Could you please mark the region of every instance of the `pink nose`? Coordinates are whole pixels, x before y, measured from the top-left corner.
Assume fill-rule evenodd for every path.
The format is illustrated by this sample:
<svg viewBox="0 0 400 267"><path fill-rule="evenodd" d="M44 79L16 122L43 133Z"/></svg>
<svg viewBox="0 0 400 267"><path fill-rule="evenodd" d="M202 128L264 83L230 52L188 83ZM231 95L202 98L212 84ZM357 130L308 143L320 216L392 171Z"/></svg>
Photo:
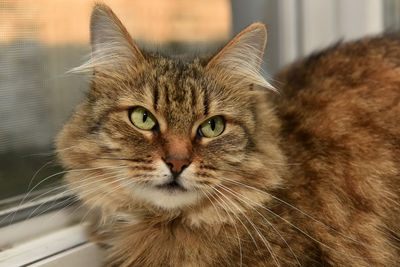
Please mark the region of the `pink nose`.
<svg viewBox="0 0 400 267"><path fill-rule="evenodd" d="M187 158L177 158L169 156L164 159L165 162L168 166L173 174L178 174L180 173L191 163L189 159Z"/></svg>

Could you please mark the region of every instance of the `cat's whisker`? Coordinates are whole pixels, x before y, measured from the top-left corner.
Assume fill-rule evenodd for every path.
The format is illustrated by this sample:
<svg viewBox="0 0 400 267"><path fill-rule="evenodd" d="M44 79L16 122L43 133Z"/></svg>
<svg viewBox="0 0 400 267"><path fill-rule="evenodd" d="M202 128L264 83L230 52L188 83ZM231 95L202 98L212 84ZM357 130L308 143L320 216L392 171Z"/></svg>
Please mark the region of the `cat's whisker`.
<svg viewBox="0 0 400 267"><path fill-rule="evenodd" d="M74 146L62 149L53 149L52 151L39 153L30 154L27 156L42 156L46 157L49 156L53 156L60 152L69 150L75 147L76 147L76 145Z"/></svg>
<svg viewBox="0 0 400 267"><path fill-rule="evenodd" d="M100 179L97 179L106 175L112 174L115 172L110 172L108 173L104 173L96 176L88 175L79 180L72 182L67 183L69 184L63 184L59 186L53 187L52 186L50 190L47 190L43 193L31 199L30 200L30 201L34 201L48 194L50 194L63 188L67 188L71 186L71 185L80 184L88 180L94 180L89 183L81 185L77 187L74 187L74 189L68 189L63 191L63 193L73 192L74 190L84 186L108 179L108 177ZM115 171L116 174L119 171Z"/></svg>
<svg viewBox="0 0 400 267"><path fill-rule="evenodd" d="M16 215L18 211L18 209L15 209L17 210L13 212L8 214L5 216L0 220L0 224L1 224L6 220L12 216L12 217L10 220L9 224L12 224L14 221ZM37 196L32 199L29 199L29 202L33 202L38 199L45 197L47 195L51 194L51 192L47 191L44 192ZM19 209L20 208L25 204L22 202L21 201L18 205ZM66 185L64 185L56 187L60 190L63 188L61 187L66 187ZM55 190L49 190L52 191L57 191ZM26 218L25 220L27 220Z"/></svg>
<svg viewBox="0 0 400 267"><path fill-rule="evenodd" d="M260 249L255 239L247 227L236 213L232 209L220 196L221 193L217 191L214 192L216 192L215 196L220 200L221 206L222 207L224 208L227 213L227 214L231 214L236 217L237 221L239 221L242 225L243 227L249 235L251 239L255 245L257 249ZM233 222L235 222L236 221L232 219L232 217L229 218L231 218ZM212 189L214 189L213 187Z"/></svg>
<svg viewBox="0 0 400 267"><path fill-rule="evenodd" d="M107 166L91 168L76 169L61 171L51 175L43 179L27 192L25 196L22 200L21 203L25 202L24 201L33 190L34 190L40 185L46 181L54 177L56 177L59 175L61 175L73 172L88 171L103 169L113 169L122 168L125 166L121 165L117 165L119 166Z"/></svg>
<svg viewBox="0 0 400 267"><path fill-rule="evenodd" d="M112 179L112 180L108 182L104 182L100 181L101 182L99 185L91 189L82 191L78 191L80 195L90 195L90 193L101 190L105 189L109 189L108 188L109 185L117 183L122 180L125 179L132 178L128 176L125 175L127 174L120 174L118 175L112 175L106 178L107 179ZM99 181L95 181L98 182L100 182Z"/></svg>
<svg viewBox="0 0 400 267"><path fill-rule="evenodd" d="M215 201L225 212L226 213L235 229L240 246L239 250L240 254L241 265L242 265L243 257L242 245L241 244L238 228L237 229L235 218L234 220L231 214L232 213L234 217L235 215L237 222L238 220L250 237L252 241L255 245L257 249L259 249L258 245L251 233L250 231L243 222L237 214L233 212L230 208L225 202L219 195L217 192L214 197L213 193L210 195ZM216 196L217 197L219 198L217 200Z"/></svg>
<svg viewBox="0 0 400 267"><path fill-rule="evenodd" d="M107 169L107 168L111 169L120 168L120 166L114 166L99 167L93 168L73 169L71 170L61 171L51 175L43 179L27 192L18 205L19 208L25 201L30 194L40 185L46 181L54 177L56 177L59 175L60 175L72 172L86 171L102 169ZM14 212L12 216L11 223L14 220L16 212ZM4 217L2 221L5 219Z"/></svg>
<svg viewBox="0 0 400 267"><path fill-rule="evenodd" d="M54 151L54 154L61 152L70 150L77 147L79 145L73 145L71 146L66 148L60 149L56 149L52 150Z"/></svg>
<svg viewBox="0 0 400 267"><path fill-rule="evenodd" d="M142 176L139 174L138 174L134 176L129 176L125 174L121 174L117 176L108 177L107 179L111 178L114 180L107 183L103 183L99 185L100 186L95 189L97 190L105 188L108 190L108 187L113 184L118 183L121 181L128 180L128 184L123 184L123 183L117 186L124 186L129 185L133 183L137 183L141 180L136 180ZM87 195L89 193L93 191L94 190L90 190L81 192ZM106 194L108 194L111 192L107 191ZM85 200L89 200L93 198L89 198Z"/></svg>
<svg viewBox="0 0 400 267"><path fill-rule="evenodd" d="M40 185L44 182L54 177L58 177L56 176L67 173L69 171L62 171L55 174L49 176L45 178L38 183L32 188L27 192L18 205L19 208L25 201L28 196ZM16 212L14 212L12 217L11 219L11 223L13 222L16 214Z"/></svg>
<svg viewBox="0 0 400 267"><path fill-rule="evenodd" d="M58 198L56 198L51 202L49 207L40 213L38 214L36 214L37 211L41 209L42 206L46 204L47 205L49 204L48 202L44 203L42 203L33 210L30 213L25 220L29 220L34 214L38 216L39 216L47 212L47 211L52 209L53 207L52 205L56 202ZM58 203L56 203L61 205L67 201L67 200L64 200ZM62 192L61 195L64 195L64 192ZM70 198L69 196L68 200L69 198Z"/></svg>
<svg viewBox="0 0 400 267"><path fill-rule="evenodd" d="M88 210L94 209L93 208L96 207L96 203L100 202L102 200L106 197L110 195L114 192L125 186L129 186L129 185L134 183L136 181L132 180L129 181L128 179L132 178L131 177L125 176L120 178L119 178L112 182L107 184L106 186L109 187L110 185L111 184L122 181L127 180L128 183L124 184L123 181L121 184L117 184L114 188L113 190L105 192L105 194L99 198L95 200L96 201L91 204L91 209ZM89 215L89 211L82 217L81 222L85 220L85 218Z"/></svg>
<svg viewBox="0 0 400 267"><path fill-rule="evenodd" d="M291 253L295 259L299 266L302 266L298 259L297 255L296 255L291 247L287 242L286 240L271 222L261 213L253 206L247 202L245 201L237 195L238 193L228 187L225 186L221 184L217 186L220 187L227 191L232 195L236 197L237 199L241 201L252 209L259 215L263 218L263 220L267 222L268 224L278 235L289 249Z"/></svg>
<svg viewBox="0 0 400 267"><path fill-rule="evenodd" d="M255 205L267 211L273 215L289 225L300 232L304 235L309 238L315 242L328 249L345 256L358 259L365 259L365 258L353 255L351 255L342 251L335 249L329 245L322 242L309 234L286 219L281 216L270 209L254 201L239 193L237 193L237 194L251 202Z"/></svg>
<svg viewBox="0 0 400 267"><path fill-rule="evenodd" d="M34 174L30 180L30 181L28 185L27 190L29 191L30 188L34 180L39 173L45 168L49 165L55 161L53 160L51 160L47 162L40 167Z"/></svg>
<svg viewBox="0 0 400 267"><path fill-rule="evenodd" d="M62 211L69 207L75 203L73 200L77 198L76 197L75 195L71 195L64 200L55 204L56 200L53 200L49 207L37 214L36 215L36 211L40 209L42 207L43 203L39 206L34 209L29 215L26 220L30 219L33 216L39 216L46 213L54 208L54 206L58 206L60 205L63 207L59 209L58 210L49 220L53 217L60 213ZM64 206L64 203L69 203L69 204ZM72 216L73 214L74 213L69 214Z"/></svg>
<svg viewBox="0 0 400 267"><path fill-rule="evenodd" d="M112 160L129 161L137 163L142 163L149 164L153 162L151 159L135 158L124 158L102 157L96 157L96 159Z"/></svg>
<svg viewBox="0 0 400 267"><path fill-rule="evenodd" d="M61 185L53 187L50 188L52 189L46 190L42 193L34 197L29 199L29 201L35 201L41 198L47 196L45 195L50 195L58 191L63 192L68 191L70 191L66 189L69 186L65 184L61 184ZM63 190L64 188L65 188L65 190Z"/></svg>
<svg viewBox="0 0 400 267"><path fill-rule="evenodd" d="M71 195L71 196L59 203L56 203L62 205L71 201L71 199L75 198L76 197L75 195ZM60 193L68 196L68 194L73 193L75 193L74 189L67 189ZM35 215L36 211L40 209L44 203L43 203L37 207L32 211L28 217L28 220L34 213ZM44 210L40 213L38 215L44 214L45 213L53 207L51 206L48 207L48 208ZM74 182L74 183L81 182L81 183L85 181L86 180L88 180L93 177L89 177L83 181L82 180ZM82 186L88 186L86 185L90 183L87 183L80 186L74 188L84 187ZM73 204L74 203L71 203L66 206L62 208L66 208ZM38 198L37 196L36 198Z"/></svg>
<svg viewBox="0 0 400 267"><path fill-rule="evenodd" d="M100 175L94 176L86 176L83 180L79 180L74 182L69 183L68 186L78 183L80 183L84 182L88 180L92 180L91 182L85 183L75 187L73 189L69 189L62 192L64 194L68 195L68 193L76 192L76 190L80 188L85 187L91 184L101 182L108 179L112 178L113 176L114 175L119 173L119 170L117 170L112 173L108 173ZM35 209L31 213L28 217L29 219L39 208L40 210L41 206L45 203L43 203ZM71 195L71 197L57 204L62 204L71 201L69 200L75 197ZM51 205L50 207L40 213L39 215L44 213L51 209ZM105 175L112 175L101 179L97 178L101 177ZM72 204L74 203L70 203L67 207ZM94 188L97 189L97 187Z"/></svg>
<svg viewBox="0 0 400 267"><path fill-rule="evenodd" d="M101 184L100 187L95 187L92 189L84 191L79 191L84 194L88 194L94 192L95 192L100 189L104 189L102 188L107 187L111 184L115 182L116 181L112 181L110 182ZM118 178L123 176L112 176L112 175L102 179L107 179L114 178L112 179ZM71 215L78 211L80 208L80 206L77 206L71 213ZM92 199L97 198L97 195L96 195L89 198L87 200L91 201ZM64 209L69 207L75 203L71 203L64 207ZM83 220L84 219L81 219L81 223ZM69 201L67 200L69 199L65 200L63 201ZM86 186L87 186L87 184L83 185ZM57 214L56 212L55 216ZM98 182L97 180L96 182ZM74 197L73 195L72 197Z"/></svg>
<svg viewBox="0 0 400 267"><path fill-rule="evenodd" d="M246 214L243 212L241 207L240 207L224 194L216 188L214 187L213 189L217 192L234 206L243 216L250 224L256 232L259 237L264 244L277 266L280 266L275 254L272 249L269 243L260 232L259 230ZM264 257L264 259L266 263L266 259Z"/></svg>
<svg viewBox="0 0 400 267"><path fill-rule="evenodd" d="M239 247L240 265L238 266L243 266L243 258L242 243L240 239L239 232L236 226L236 224L235 222L230 215L225 209L225 208L220 205L225 211L229 217L232 222L232 224L235 229L236 234L238 242ZM227 232L224 225L224 222L219 214L218 210L214 203L210 198L211 197L219 204L218 199L217 201L213 195L208 193L204 190L200 188L200 190L210 202L214 209L223 227L226 234L227 234Z"/></svg>
<svg viewBox="0 0 400 267"><path fill-rule="evenodd" d="M272 194L257 188L228 178L224 178L220 177L220 179L225 181L228 182L237 184L247 188L250 189L254 190L258 192L266 195L291 208L299 212L308 218L320 224L326 228L338 234L343 237L356 243L364 246L372 248L371 246L344 234L317 219L298 208L291 204L273 195Z"/></svg>

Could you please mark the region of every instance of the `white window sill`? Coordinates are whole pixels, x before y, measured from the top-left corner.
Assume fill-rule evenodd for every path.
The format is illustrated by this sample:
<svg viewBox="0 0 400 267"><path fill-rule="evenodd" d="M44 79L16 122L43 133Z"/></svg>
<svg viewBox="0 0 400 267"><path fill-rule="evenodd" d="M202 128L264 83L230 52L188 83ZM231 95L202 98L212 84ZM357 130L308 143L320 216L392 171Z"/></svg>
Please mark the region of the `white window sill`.
<svg viewBox="0 0 400 267"><path fill-rule="evenodd" d="M96 245L92 243L87 243L71 249L70 249L33 264L28 266L35 267L69 267L74 266L78 267L82 266L89 267L98 267L102 266L102 260L101 262L102 257L101 253Z"/></svg>
<svg viewBox="0 0 400 267"><path fill-rule="evenodd" d="M54 211L50 213L0 228L0 267L25 266L83 266L94 267L101 266L102 257L99 249L94 244L89 242L85 230L85 225L70 214L75 214L74 209L66 209L64 210Z"/></svg>

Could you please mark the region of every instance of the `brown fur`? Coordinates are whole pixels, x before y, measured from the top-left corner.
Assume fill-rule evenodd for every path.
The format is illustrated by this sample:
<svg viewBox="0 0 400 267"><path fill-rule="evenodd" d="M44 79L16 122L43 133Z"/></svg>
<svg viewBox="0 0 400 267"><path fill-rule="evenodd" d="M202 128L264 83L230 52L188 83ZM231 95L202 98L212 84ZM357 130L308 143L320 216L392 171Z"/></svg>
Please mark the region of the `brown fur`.
<svg viewBox="0 0 400 267"><path fill-rule="evenodd" d="M393 35L336 46L306 59L288 68L275 78L279 94L260 88L269 86L257 72L265 43L265 27L261 24L253 24L236 37L212 59L174 59L140 51L111 10L103 5L96 5L92 18L93 58L77 71L94 70L90 91L57 138L60 160L69 171L65 180L97 218L92 227L93 237L107 252L106 264L112 266L267 266L273 265L334 266L395 266L400 264L399 236L400 206L400 37ZM163 179L160 168L166 155L183 155L191 164L180 176L194 200L185 205L185 198L166 204L173 193L164 192L156 196L140 188L154 188L154 183ZM129 122L128 109L142 105L158 118L159 128L153 131L141 131ZM196 132L203 120L221 114L226 121L226 130L217 138L202 138Z"/></svg>

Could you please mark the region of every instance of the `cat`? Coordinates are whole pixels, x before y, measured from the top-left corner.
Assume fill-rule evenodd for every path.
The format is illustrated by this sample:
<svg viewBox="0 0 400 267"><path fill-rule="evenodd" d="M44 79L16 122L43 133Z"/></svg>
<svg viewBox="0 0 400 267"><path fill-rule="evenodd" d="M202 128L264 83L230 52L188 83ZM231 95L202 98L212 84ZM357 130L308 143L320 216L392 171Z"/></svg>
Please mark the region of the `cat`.
<svg viewBox="0 0 400 267"><path fill-rule="evenodd" d="M94 216L90 227L91 236L105 251L104 265L114 266L395 266L400 264L400 36L394 34L336 45L297 62L281 71L270 85L260 73L260 65L266 43L266 29L262 23L251 24L212 57L185 59L165 56L140 50L111 9L103 4L95 4L91 18L92 59L73 71L92 73L90 91L56 138L59 160L68 172L64 180Z"/></svg>

